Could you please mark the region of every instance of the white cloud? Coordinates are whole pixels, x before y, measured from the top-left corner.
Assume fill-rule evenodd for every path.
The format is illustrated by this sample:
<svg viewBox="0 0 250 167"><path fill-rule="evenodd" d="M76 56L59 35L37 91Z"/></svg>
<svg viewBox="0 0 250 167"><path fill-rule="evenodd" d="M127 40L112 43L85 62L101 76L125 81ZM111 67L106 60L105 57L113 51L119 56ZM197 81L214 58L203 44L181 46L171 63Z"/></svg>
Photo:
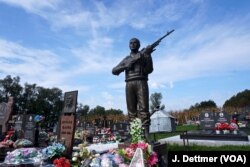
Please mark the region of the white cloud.
<svg viewBox="0 0 250 167"><path fill-rule="evenodd" d="M40 1L34 0L22 0L18 1L14 0L0 0L0 1L10 5L17 6L22 8L26 11L40 16L48 21L53 27L58 28L73 27L80 30L84 29L87 33L91 32L96 33L98 29L102 28L107 29L128 25L135 29L151 28L155 25L159 25L170 21L174 21L179 19L185 15L185 11L190 9L192 3L181 2L175 3L177 2L164 1L158 2L150 0L148 1L126 1L128 0L113 1L106 3L102 1L94 1L84 2L78 1L70 2L62 0L44 0Z"/></svg>
<svg viewBox="0 0 250 167"><path fill-rule="evenodd" d="M24 9L29 12L39 14L44 10L51 9L56 9L57 4L61 1L59 0L44 0L40 1L34 0L4 0L0 0L0 2L3 2L11 5L20 7Z"/></svg>
<svg viewBox="0 0 250 167"><path fill-rule="evenodd" d="M60 57L54 53L48 50L42 50L30 48L27 48L17 43L12 42L0 39L0 70L3 75L8 75L10 74L20 76L23 81L30 83L42 83L41 87L42 86L50 86L57 85L63 82L66 78L70 76L70 72L61 68L61 64Z"/></svg>
<svg viewBox="0 0 250 167"><path fill-rule="evenodd" d="M95 39L89 41L88 44L80 48L72 48L71 50L72 54L77 60L79 65L81 65L81 68L77 67L77 69L74 69L75 73L80 74L103 72L110 72L112 67L110 65L114 63L111 57L112 45L112 41L110 38L104 37L102 38L93 38Z"/></svg>
<svg viewBox="0 0 250 167"><path fill-rule="evenodd" d="M154 64L155 68L154 74L152 74L153 82L159 82L158 84L162 83L162 84L170 82L182 81L183 80L212 75L221 75L230 72L234 70L249 70L250 59L249 55L250 51L250 35L248 27L241 27L241 29L238 28L238 24L234 22L233 24L226 24L220 23L220 25L214 25L208 28L204 28L194 34L183 38L180 43L174 43L166 47L174 47L170 49L166 48L166 52L161 54L167 56L155 56ZM236 26L231 26L234 24Z"/></svg>

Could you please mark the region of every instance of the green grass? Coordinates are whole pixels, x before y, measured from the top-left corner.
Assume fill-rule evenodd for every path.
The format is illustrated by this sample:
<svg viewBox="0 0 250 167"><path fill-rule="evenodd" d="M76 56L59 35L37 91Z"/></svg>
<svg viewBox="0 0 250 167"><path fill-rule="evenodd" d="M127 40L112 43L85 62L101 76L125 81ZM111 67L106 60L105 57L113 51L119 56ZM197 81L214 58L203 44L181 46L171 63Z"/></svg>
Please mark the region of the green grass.
<svg viewBox="0 0 250 167"><path fill-rule="evenodd" d="M191 151L250 151L250 145L238 146L233 145L217 146L203 146L190 144L187 148L187 145L185 148L183 145L171 144L167 144L166 150L169 151L182 151L186 150ZM177 126L175 132L171 132L159 133L155 134L155 139L158 140L160 139L178 135L185 131L195 130L199 130L200 128L199 126L193 125L186 125L182 126ZM250 129L242 129L243 131L249 135L250 135ZM152 134L151 133L151 138L154 139L154 135Z"/></svg>
<svg viewBox="0 0 250 167"><path fill-rule="evenodd" d="M176 126L176 131L184 131L197 130L200 128L198 125L178 125L180 126Z"/></svg>
<svg viewBox="0 0 250 167"><path fill-rule="evenodd" d="M174 136L179 135L183 132L186 131L194 130L198 130L199 128L199 126L193 125L186 125L182 126L176 126L176 131L174 132L168 132L153 134L151 134L151 139L154 139L154 135L156 140L158 140L164 138L170 137Z"/></svg>

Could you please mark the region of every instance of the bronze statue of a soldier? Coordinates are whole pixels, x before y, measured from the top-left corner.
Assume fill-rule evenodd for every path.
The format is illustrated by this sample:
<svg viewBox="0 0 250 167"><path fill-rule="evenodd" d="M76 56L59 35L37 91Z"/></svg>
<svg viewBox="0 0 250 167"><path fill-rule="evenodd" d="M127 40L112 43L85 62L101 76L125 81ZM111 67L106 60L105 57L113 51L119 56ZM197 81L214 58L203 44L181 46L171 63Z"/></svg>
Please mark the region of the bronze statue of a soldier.
<svg viewBox="0 0 250 167"><path fill-rule="evenodd" d="M153 62L150 54L144 54L139 51L140 45L140 41L136 38L132 38L129 42L129 46L131 51L130 55L129 55L122 60L117 66L113 68L112 72L114 75L118 75L125 70L126 93L126 97L127 107L129 119L131 121L136 118L140 118L143 123L143 127L145 131L144 135L147 141L149 138L150 115L149 110L149 95L148 82L147 84L148 78L148 74L152 73L153 69Z"/></svg>
<svg viewBox="0 0 250 167"><path fill-rule="evenodd" d="M112 69L112 73L115 75L119 75L121 72L125 71L126 93L126 97L127 109L130 123L134 118L139 118L141 119L144 132L144 136L147 141L149 141L150 114L149 109L149 90L147 80L148 82L148 75L153 72L153 63L152 59L151 54L155 49L154 49L161 41L164 38L175 30L172 30L152 44L143 49L139 52L140 45L140 41L136 38L132 38L129 42L129 47L131 51L129 55L124 58L119 64Z"/></svg>

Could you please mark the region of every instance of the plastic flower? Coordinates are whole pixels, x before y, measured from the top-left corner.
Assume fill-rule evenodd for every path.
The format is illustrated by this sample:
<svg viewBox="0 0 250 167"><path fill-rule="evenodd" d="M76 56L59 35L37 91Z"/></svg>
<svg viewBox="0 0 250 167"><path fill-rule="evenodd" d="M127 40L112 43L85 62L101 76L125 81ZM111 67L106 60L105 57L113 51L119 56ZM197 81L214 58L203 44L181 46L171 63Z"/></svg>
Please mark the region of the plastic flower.
<svg viewBox="0 0 250 167"><path fill-rule="evenodd" d="M118 150L118 154L124 158L124 162L128 165L131 161L134 155L137 148L138 148L142 149L144 156L143 154L144 159L143 161L150 167L157 164L158 160L157 154L156 153L152 151L152 148L150 144L146 143L143 139L142 128L142 124L140 119L138 117L131 122L130 128L130 133L132 138L132 142L128 148ZM119 164L119 167L123 165Z"/></svg>
<svg viewBox="0 0 250 167"><path fill-rule="evenodd" d="M222 130L221 127L221 123L216 123L215 126L215 130Z"/></svg>
<svg viewBox="0 0 250 167"><path fill-rule="evenodd" d="M221 123L221 129L224 130L230 130L229 125L228 123Z"/></svg>
<svg viewBox="0 0 250 167"><path fill-rule="evenodd" d="M39 122L45 119L45 117L41 115L36 115L34 118L35 123L36 122Z"/></svg>
<svg viewBox="0 0 250 167"><path fill-rule="evenodd" d="M132 148L126 148L125 151L125 155L130 158L132 158L135 152L134 151Z"/></svg>
<svg viewBox="0 0 250 167"><path fill-rule="evenodd" d="M42 148L42 152L45 157L50 159L54 157L55 156L61 156L65 149L65 146L63 144L59 143L53 143L52 145L47 147L43 149Z"/></svg>
<svg viewBox="0 0 250 167"><path fill-rule="evenodd" d="M230 130L238 130L238 125L235 123L231 123L229 126Z"/></svg>
<svg viewBox="0 0 250 167"><path fill-rule="evenodd" d="M147 151L148 144L143 142L139 142L137 145L137 147L142 149L143 151Z"/></svg>
<svg viewBox="0 0 250 167"><path fill-rule="evenodd" d="M56 167L70 167L70 163L69 160L64 157L59 157L61 158L56 158L53 162L53 163L55 166Z"/></svg>
<svg viewBox="0 0 250 167"><path fill-rule="evenodd" d="M148 163L149 167L157 164L158 160L157 154L154 152L153 151L151 155L150 155L148 159Z"/></svg>
<svg viewBox="0 0 250 167"><path fill-rule="evenodd" d="M132 143L137 143L142 140L143 140L142 133L142 123L140 119L138 118L134 119L130 124L130 132L132 139Z"/></svg>

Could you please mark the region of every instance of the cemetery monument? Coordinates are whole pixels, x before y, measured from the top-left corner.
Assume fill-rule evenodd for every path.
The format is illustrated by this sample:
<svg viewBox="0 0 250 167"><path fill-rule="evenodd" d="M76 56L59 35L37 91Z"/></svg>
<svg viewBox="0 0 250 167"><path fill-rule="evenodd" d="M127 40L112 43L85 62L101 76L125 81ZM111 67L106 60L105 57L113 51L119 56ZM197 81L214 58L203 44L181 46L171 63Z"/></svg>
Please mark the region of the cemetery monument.
<svg viewBox="0 0 250 167"><path fill-rule="evenodd" d="M147 141L149 141L150 114L149 109L149 90L147 80L148 82L148 75L153 72L153 63L151 55L154 50L156 46L158 46L162 39L170 34L175 30L171 30L173 31L168 32L162 37L152 44L141 50L139 50L140 46L140 41L136 38L132 38L129 42L129 47L131 51L128 56L127 56L116 66L112 70L112 75L118 75L122 72L125 72L126 92L126 98L127 108L129 120L131 122L136 118L140 118L142 122L144 131L144 135Z"/></svg>
<svg viewBox="0 0 250 167"><path fill-rule="evenodd" d="M13 104L14 102L13 97L9 97L7 104L6 102L4 102L0 103L0 128L1 126L0 132L7 132L8 130L8 126L7 124L9 120L11 117L13 108Z"/></svg>
<svg viewBox="0 0 250 167"><path fill-rule="evenodd" d="M77 97L78 91L72 91L70 92L66 92L64 98L64 106L63 111L61 116L60 121L59 139L63 141L67 149L66 151L66 155L67 157L71 157L73 145L73 141L75 132L76 118L76 114L75 116L76 111Z"/></svg>

